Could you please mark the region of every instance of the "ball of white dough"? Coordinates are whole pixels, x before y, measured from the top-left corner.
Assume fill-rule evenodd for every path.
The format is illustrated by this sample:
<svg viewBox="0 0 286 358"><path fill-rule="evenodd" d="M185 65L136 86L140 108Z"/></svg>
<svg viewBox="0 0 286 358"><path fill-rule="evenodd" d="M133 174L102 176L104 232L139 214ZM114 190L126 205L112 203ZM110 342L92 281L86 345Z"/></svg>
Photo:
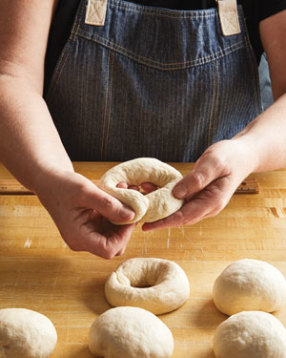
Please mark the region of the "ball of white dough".
<svg viewBox="0 0 286 358"><path fill-rule="evenodd" d="M56 346L57 340L57 335L56 330L52 322L45 316L37 312L31 310L20 308L9 308L0 310L0 357L7 358L46 358L50 356Z"/></svg>
<svg viewBox="0 0 286 358"><path fill-rule="evenodd" d="M279 270L273 266L265 262L251 259L244 259L235 262L228 266L220 275L216 280L213 287L213 297L216 307L225 314L230 315L243 311L248 311L259 310L267 312L273 312L280 309L286 302L286 282L285 278Z"/></svg>
<svg viewBox="0 0 286 358"><path fill-rule="evenodd" d="M235 314L219 325L215 332L214 343L214 351L217 358L286 358L286 330L280 321L269 313L258 311L247 311Z"/></svg>
<svg viewBox="0 0 286 358"><path fill-rule="evenodd" d="M111 195L115 197L133 209L135 216L129 223L137 222L141 220L148 222L153 222L168 216L180 209L183 204L183 200L178 199L173 196L172 190L178 181L182 178L182 174L174 168L166 163L154 158L137 158L119 164L107 171L100 180L99 187ZM159 187L157 190L145 195L136 190L125 189L116 187L119 182L124 182L130 185L140 185L145 182L151 182Z"/></svg>
<svg viewBox="0 0 286 358"><path fill-rule="evenodd" d="M114 306L134 306L144 308L156 314L160 314L172 311L180 307L188 299L190 292L189 282L185 273L181 267L173 261L155 258L133 258L124 262L110 275L105 284L105 296L109 303Z"/></svg>
<svg viewBox="0 0 286 358"><path fill-rule="evenodd" d="M91 326L89 336L89 347L92 353L105 358L167 358L171 357L174 349L174 343L172 334L168 327L157 317L152 313L140 308L132 307L117 307L109 310L100 315Z"/></svg>

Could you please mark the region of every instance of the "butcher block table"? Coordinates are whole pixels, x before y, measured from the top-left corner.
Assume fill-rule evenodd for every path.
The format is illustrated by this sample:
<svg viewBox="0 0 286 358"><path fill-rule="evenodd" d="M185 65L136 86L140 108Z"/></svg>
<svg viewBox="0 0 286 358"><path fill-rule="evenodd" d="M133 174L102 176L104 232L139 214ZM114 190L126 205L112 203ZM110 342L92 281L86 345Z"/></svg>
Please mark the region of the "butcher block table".
<svg viewBox="0 0 286 358"><path fill-rule="evenodd" d="M286 170L282 170L252 175L249 179L255 179L259 186L259 194L235 194L226 208L217 217L205 220L194 225L143 233L139 224L134 232L124 256L106 260L87 253L72 252L61 238L53 222L35 195L28 193L0 164L0 308L13 307L24 307L43 313L53 321L58 333L58 344L51 358L91 358L87 343L89 328L96 317L111 307L104 298L104 283L109 274L124 260L135 257L154 257L174 260L184 269L189 279L191 290L190 299L176 311L159 316L172 331L175 341L175 349L173 358L215 358L212 349L212 340L216 327L228 317L216 309L212 300L212 287L215 279L227 265L238 259L249 258L264 260L274 265L286 276ZM89 163L83 162L74 164L77 171L96 182L106 170L116 163ZM193 164L172 164L185 175ZM286 306L281 311L274 313L286 326Z"/></svg>

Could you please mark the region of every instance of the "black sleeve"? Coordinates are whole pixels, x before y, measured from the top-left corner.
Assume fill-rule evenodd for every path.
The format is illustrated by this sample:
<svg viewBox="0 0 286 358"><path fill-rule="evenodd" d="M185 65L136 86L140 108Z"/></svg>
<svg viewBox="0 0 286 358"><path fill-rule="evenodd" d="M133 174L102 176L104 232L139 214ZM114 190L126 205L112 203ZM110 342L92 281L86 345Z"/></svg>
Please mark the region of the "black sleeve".
<svg viewBox="0 0 286 358"><path fill-rule="evenodd" d="M286 9L286 0L259 0L261 1L257 1L258 5L258 21L260 21L277 13Z"/></svg>
<svg viewBox="0 0 286 358"><path fill-rule="evenodd" d="M44 93L46 93L53 72L59 57L64 46L69 37L75 16L77 8L79 4L80 0L59 0L54 16L51 26L46 54L45 65L45 78Z"/></svg>
<svg viewBox="0 0 286 358"><path fill-rule="evenodd" d="M266 18L286 9L286 0L238 0L238 3L243 6L245 16L250 38L251 43L255 53L258 64L262 53L263 53L263 49L260 38L259 31L259 22Z"/></svg>

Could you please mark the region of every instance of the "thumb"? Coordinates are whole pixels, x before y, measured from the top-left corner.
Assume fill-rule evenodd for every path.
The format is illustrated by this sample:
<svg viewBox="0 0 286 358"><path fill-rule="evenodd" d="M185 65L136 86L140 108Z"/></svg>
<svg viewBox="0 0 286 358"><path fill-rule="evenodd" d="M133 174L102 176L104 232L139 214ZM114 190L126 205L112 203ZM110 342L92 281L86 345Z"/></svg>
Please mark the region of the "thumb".
<svg viewBox="0 0 286 358"><path fill-rule="evenodd" d="M117 199L102 190L95 185L91 183L91 185L86 189L84 194L83 201L84 206L97 210L100 214L107 218L111 221L116 222L123 222L121 223L127 222L133 219L135 215L134 211L122 203Z"/></svg>

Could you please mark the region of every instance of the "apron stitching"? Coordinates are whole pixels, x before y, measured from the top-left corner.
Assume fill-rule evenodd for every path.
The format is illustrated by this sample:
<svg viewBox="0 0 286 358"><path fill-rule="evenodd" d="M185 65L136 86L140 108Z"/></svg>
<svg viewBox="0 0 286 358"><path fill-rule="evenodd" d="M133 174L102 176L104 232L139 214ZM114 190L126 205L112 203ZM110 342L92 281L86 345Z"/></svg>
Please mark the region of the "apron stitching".
<svg viewBox="0 0 286 358"><path fill-rule="evenodd" d="M77 83L81 84L78 86L81 88L80 99L80 113L81 115L80 120L80 124L82 124L85 118L86 118L84 114L86 110L87 107L88 109L87 102L87 90L88 84L83 81L83 75L82 77L79 70L78 73ZM84 124L80 129L81 132L84 133L87 131L85 129L86 127ZM85 63L84 69L88 68ZM87 135L88 135L88 133L84 134Z"/></svg>
<svg viewBox="0 0 286 358"><path fill-rule="evenodd" d="M101 153L101 157L104 161L107 154L110 125L111 115L111 107L112 87L113 65L114 61L113 60L113 54L111 51L108 56L108 62L107 66L108 72L108 78L107 83L106 96L103 113L104 113L103 121L102 138Z"/></svg>
<svg viewBox="0 0 286 358"><path fill-rule="evenodd" d="M109 87L110 81L109 77L110 75L110 71L108 71L107 87L105 93L104 107L103 114L102 136L101 149L101 160L105 159L104 158L105 141L106 123L107 109L108 105L109 93ZM110 51L108 54L108 59L107 68L109 69L111 53Z"/></svg>
<svg viewBox="0 0 286 358"><path fill-rule="evenodd" d="M145 141L146 136L145 125L144 126L145 122L144 119L138 123L140 123L140 129L138 130L142 131L142 142L140 143L143 148L143 152L146 152L146 147L145 149L146 143L146 139ZM142 119L142 115L144 112L144 105L146 100L142 99L142 103L143 103L140 115ZM147 68L143 67L142 72L142 76L144 79L145 75L146 69ZM142 98L144 97L142 94Z"/></svg>
<svg viewBox="0 0 286 358"><path fill-rule="evenodd" d="M215 17L217 14L215 7L203 10L199 10L200 11L198 14L198 10L188 10L168 9L165 10L161 8L155 7L151 7L149 6L123 2L124 1L111 0L109 2L109 6L133 12L142 13L154 14L160 16L160 15L168 17L176 18L180 19L189 18L194 19L198 18L199 19L204 18Z"/></svg>
<svg viewBox="0 0 286 358"><path fill-rule="evenodd" d="M218 105L219 101L220 85L220 78L218 64L217 62L215 65L217 75L216 76L217 82L216 80L215 97L215 102L213 115L212 128L211 138L208 138L212 141L208 144L212 144L214 141L216 130L216 126L218 110L219 106Z"/></svg>
<svg viewBox="0 0 286 358"><path fill-rule="evenodd" d="M57 68L53 74L53 77L56 79L53 81L51 81L51 85L47 93L46 99L48 100L50 98L54 91L54 89L58 84L61 78L62 73L66 63L70 55L70 51L63 51L62 55L61 56L57 65ZM70 47L70 43L68 46Z"/></svg>
<svg viewBox="0 0 286 358"><path fill-rule="evenodd" d="M153 10L153 11L148 10L146 9L142 9L144 10L133 8L135 9L129 8L127 8L120 5L116 5L110 4L110 8L111 7L123 10L130 12L142 14L146 16L152 16L163 17L180 20L185 19L195 20L196 19L200 20L201 19L207 19L216 17L216 13L210 14L180 14L176 15L176 14L173 15L159 11L157 12ZM181 10L176 10L179 11Z"/></svg>
<svg viewBox="0 0 286 358"><path fill-rule="evenodd" d="M124 133L126 133L128 129L128 127L126 128L126 119L125 121L126 116L124 115L122 118L122 126L120 128L120 137L122 132L124 137ZM121 155L123 158L124 154L124 141L122 140L120 140L121 150ZM126 108L127 108L126 103L126 99L125 97L124 108L124 113L128 112L127 111ZM127 125L128 126L128 123Z"/></svg>
<svg viewBox="0 0 286 358"><path fill-rule="evenodd" d="M76 36L78 36L79 31L81 24L81 19L77 16L79 15L76 15L76 19L74 25L72 26L71 33L71 40L75 41L76 40ZM81 12L80 9L77 11Z"/></svg>
<svg viewBox="0 0 286 358"><path fill-rule="evenodd" d="M197 43L198 49L207 55L200 58L193 57L193 59L187 62L177 63L164 63L138 55L112 42L108 36L104 38L96 34L97 29L94 32L93 27L84 24L82 19L84 14L84 0L80 4L64 58L61 58L60 66L56 72L61 76L54 76L54 94L51 105L51 109L55 108L55 120L59 120L59 125L63 127L69 127L69 119L76 121L71 123L71 131L74 131L76 135L81 135L82 130L86 131L80 143L77 143L77 138L75 135L74 148L70 148L78 158L79 155L86 160L96 160L93 158L112 160L127 160L132 155L142 154L142 149L149 153L149 149L154 151L152 153L162 156L162 160L182 161L181 150L177 144L170 141L159 128L159 122L148 113L144 116L140 114L144 109L144 103L141 99L146 91L148 97L148 86L144 90L140 87L135 97L142 106L131 113L126 110L132 109L132 103L126 99L126 107L122 117L121 114L121 103L117 101L116 93L120 94L121 90L120 84L124 85L124 78L119 70L117 73L117 60L128 66L131 65L127 58L137 60L136 65L141 77L145 78L147 75L146 83L148 84L148 75L153 74L149 81L158 94L154 94L157 105L155 111L159 117L161 111L166 116L166 120L171 122L170 128L173 126L172 121L176 121L178 113L166 110L164 102L161 98L165 90L167 101L172 92L169 87L172 83L165 86L164 78L175 75L175 86L177 79L181 80L181 74L185 73L163 72L167 69L184 69L178 65L192 64L190 67L211 62L209 66L198 68L198 72L202 71L204 83L210 82L213 89L210 93L205 93L209 105L202 108L198 103L198 108L203 115L197 120L202 120L202 124L198 123L194 130L195 139L198 134L201 138L200 142L196 143L197 149L191 147L188 149L189 155L184 148L184 160L194 160L194 153L200 154L201 149L206 147L206 141L216 139L215 135L225 135L224 128L219 127L221 124L220 119L217 115L222 114L224 122L227 122L228 117L225 113L225 109L219 91L224 83L220 77L224 75L219 70L224 70L223 63L227 62L227 69L232 61L236 63L242 54L245 56L246 70L247 76L252 83L256 78L255 74L254 63L249 66L247 60L249 61L253 58L249 42L243 34L231 39L230 42L236 41L236 44L231 44L227 41L223 41L226 47L222 49L218 48L213 50L216 52L210 54L205 51L203 44ZM128 129L134 124L134 129L138 131L138 120L141 119L139 129L144 130L144 135L139 131L140 137L134 139L132 144L128 136L125 137L122 131L122 122ZM239 92L246 101L245 94L252 98L247 103L251 110L251 116L255 116L255 111L258 104L251 104L258 98L257 87L256 91L242 87L246 91L245 93ZM81 111L76 105L73 113L73 108L63 108L63 104L59 102L66 92L69 97L66 103L73 101L81 105ZM139 11L139 6L130 4L132 6L125 6L126 10L142 13L141 20L144 19L144 11L148 16L148 12L158 16L158 12L147 9ZM184 17L197 19L210 18L209 13L205 16L180 16L183 15L189 15L178 11L178 19L182 19L181 26L188 26L188 21L185 21ZM84 95L89 89L89 85L91 85L91 90L98 91L103 98L95 98L87 102L87 96ZM108 16L108 20L114 19L113 12L120 15L123 21L130 15L122 11L114 11L109 9L113 14ZM125 2L116 0L108 0L112 2L112 7L116 7L114 4L118 3L122 9ZM171 11L169 14L167 9L163 14L170 18L176 18L176 13ZM94 74L88 77L86 71L87 66L94 69ZM148 137L148 142L143 145L142 141L147 134L151 133ZM186 129L181 129L183 130L173 134L179 136L183 134ZM93 40L97 45L93 45L82 39ZM154 150L153 146L155 139L158 143L158 147ZM158 68L161 72L152 71L149 67ZM79 70L75 72L73 67L78 65L79 64ZM94 121L99 124L95 126L88 125ZM94 85L97 80L103 84L98 86ZM233 122L229 122L230 129L236 124ZM203 137L201 131L203 126L206 126ZM102 66L95 65L101 60L103 61ZM226 57L222 64L217 60ZM239 67L242 71L241 76L246 77L243 73L243 67ZM130 81L135 81L131 72ZM77 88L85 83L87 85L83 88ZM151 63L151 66L142 66L142 62L147 65ZM214 26L217 19L213 15ZM125 58L121 57L116 53L127 56ZM133 152L130 152L130 145L133 146ZM176 21L172 22L177 26L180 24ZM116 26L120 26L122 22L115 23ZM220 46L222 40L219 38L218 46ZM118 107L120 116L116 116ZM57 96L55 91L59 91L60 96ZM69 144L69 139L65 139L68 146ZM189 53L186 48L185 57ZM70 59L66 64L66 56ZM203 74L208 72L208 78ZM105 53L104 58L99 56ZM83 73L80 69L83 64ZM200 24L198 19L198 25L202 25L204 21ZM138 58L143 60L138 63ZM231 55L234 51L240 51ZM100 125L100 131L96 130ZM143 49L142 55L146 54ZM158 79L161 84L162 85L158 85ZM106 28L109 28L109 21ZM191 74L190 70L186 74ZM220 107L216 106L219 102ZM88 107L85 112L85 106ZM228 58L225 56L232 55ZM244 55L245 51L248 55ZM153 104L153 96L151 100ZM119 83L118 88L116 83Z"/></svg>
<svg viewBox="0 0 286 358"><path fill-rule="evenodd" d="M198 59L188 61L184 62L172 63L165 63L157 61L147 58L143 56L136 55L130 51L117 44L106 39L97 34L97 35L92 37L81 33L79 36L91 41L97 42L106 47L130 58L141 62L147 65L151 65L156 68L164 70L169 70L182 69L186 67L194 67L198 65L202 65L219 59L236 51L246 46L243 40L219 50L210 55L204 56ZM165 69L160 67L170 67ZM181 64L183 66L177 66Z"/></svg>
<svg viewBox="0 0 286 358"><path fill-rule="evenodd" d="M252 46L250 42L248 34L246 34L246 39L247 47L246 47L248 55L250 58L251 65L254 78L255 86L255 94L257 101L255 102L258 113L261 113L262 109L262 104L260 91L259 84L259 77L258 70L257 66L254 66L253 64L255 60L255 55L254 55Z"/></svg>
<svg viewBox="0 0 286 358"><path fill-rule="evenodd" d="M208 146L210 145L211 141L212 124L215 110L216 98L216 92L215 90L216 84L215 80L216 76L216 69L213 68L212 73L211 84L210 88L212 89L211 92L212 94L211 99L210 112L208 130ZM214 68L214 65L213 66Z"/></svg>
<svg viewBox="0 0 286 358"><path fill-rule="evenodd" d="M51 85L47 92L46 99L48 100L52 94L54 90L54 89L58 84L61 78L62 73L64 68L67 61L70 56L71 51L69 51L71 44L75 42L77 37L79 28L80 26L80 22L76 16L76 19L72 27L70 37L67 41L57 63L53 75L52 73Z"/></svg>
<svg viewBox="0 0 286 358"><path fill-rule="evenodd" d="M244 37L246 45L246 49L249 56L251 65L254 75L254 80L256 84L255 86L256 102L255 100L257 112L260 113L262 112L262 103L259 84L259 80L258 67L254 64L256 64L255 56L253 50L253 48L251 44L248 31L246 22L246 18L243 16L241 16L241 24L243 29Z"/></svg>
<svg viewBox="0 0 286 358"><path fill-rule="evenodd" d="M105 150L104 152L106 157L107 155L108 148L110 129L111 119L112 105L111 107L112 97L113 78L114 59L113 58L114 54L112 54L111 57L111 64L110 73L109 90L110 94L109 99L108 116L107 127L105 145Z"/></svg>

